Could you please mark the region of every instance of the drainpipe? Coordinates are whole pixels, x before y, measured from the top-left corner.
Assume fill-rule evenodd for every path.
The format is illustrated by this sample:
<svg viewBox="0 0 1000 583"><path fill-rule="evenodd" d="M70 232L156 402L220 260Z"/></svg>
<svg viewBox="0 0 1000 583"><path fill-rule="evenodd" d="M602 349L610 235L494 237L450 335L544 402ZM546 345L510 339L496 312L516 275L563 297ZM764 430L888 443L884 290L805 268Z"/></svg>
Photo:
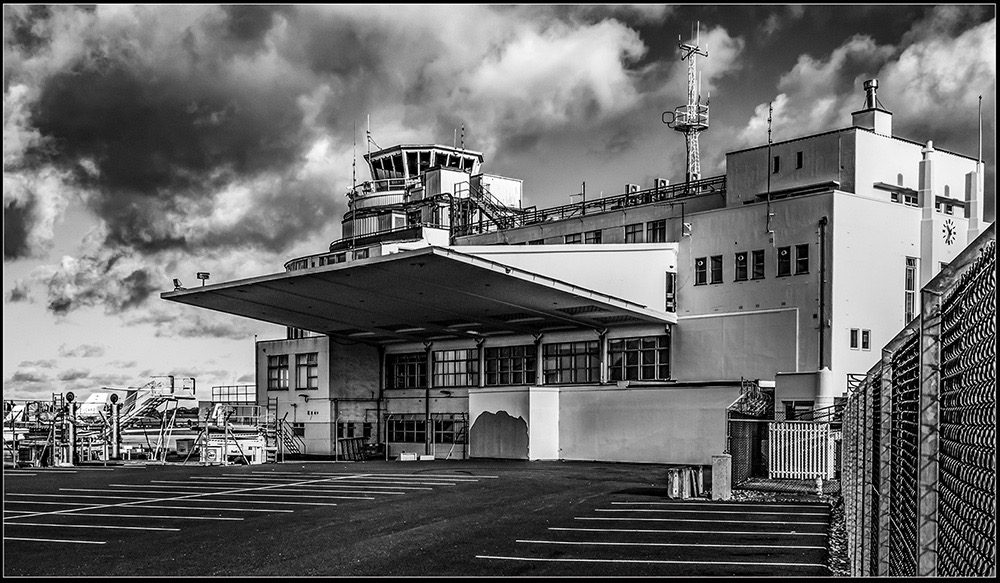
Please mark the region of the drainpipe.
<svg viewBox="0 0 1000 583"><path fill-rule="evenodd" d="M382 437L381 426L381 405L384 397L385 375L385 346L378 346L379 372L379 380L378 385L379 395L376 404L376 429L375 433L377 441L381 435ZM385 447L387 448L387 443L385 443Z"/></svg>
<svg viewBox="0 0 1000 583"><path fill-rule="evenodd" d="M819 249L820 253L819 296L819 366L820 370L826 366L825 351L826 314L826 230L829 219L825 215L819 219L820 236Z"/></svg>

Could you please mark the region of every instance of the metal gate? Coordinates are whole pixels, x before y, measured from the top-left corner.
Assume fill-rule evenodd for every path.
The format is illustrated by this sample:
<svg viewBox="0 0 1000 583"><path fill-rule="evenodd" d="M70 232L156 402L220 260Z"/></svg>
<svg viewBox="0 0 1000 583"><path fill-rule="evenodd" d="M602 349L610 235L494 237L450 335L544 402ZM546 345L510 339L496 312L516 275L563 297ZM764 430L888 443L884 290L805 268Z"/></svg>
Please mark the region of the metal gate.
<svg viewBox="0 0 1000 583"><path fill-rule="evenodd" d="M834 479L834 445L829 423L801 421L770 422L768 433L769 478L795 478L800 479L817 478Z"/></svg>

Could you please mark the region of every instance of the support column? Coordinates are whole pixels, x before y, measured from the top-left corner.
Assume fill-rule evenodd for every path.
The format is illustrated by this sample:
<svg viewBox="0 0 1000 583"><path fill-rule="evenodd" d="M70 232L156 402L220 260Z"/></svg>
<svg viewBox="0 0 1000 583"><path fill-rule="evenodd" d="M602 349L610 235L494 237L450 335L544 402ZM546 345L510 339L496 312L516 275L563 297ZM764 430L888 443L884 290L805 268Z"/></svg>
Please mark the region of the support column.
<svg viewBox="0 0 1000 583"><path fill-rule="evenodd" d="M917 476L917 577L937 577L937 542L938 537L937 520L938 494L939 409L940 357L940 294L924 289L921 294L920 364L919 368L920 380Z"/></svg>
<svg viewBox="0 0 1000 583"><path fill-rule="evenodd" d="M430 393L433 386L433 363L432 342L424 342L426 354L427 379L425 391L425 455L431 455L431 438L433 433L433 429L431 421L430 400Z"/></svg>
<svg viewBox="0 0 1000 583"><path fill-rule="evenodd" d="M922 212L920 231L920 278L917 288L922 287L930 281L936 272L939 261L935 256L934 250L938 234L935 228L935 194L933 186L933 162L931 156L935 152L932 141L928 141L926 146L921 150L923 157L919 164L918 194Z"/></svg>
<svg viewBox="0 0 1000 583"><path fill-rule="evenodd" d="M542 344L543 334L538 334L534 336L534 340L536 357L535 386L542 386L544 382L543 365L544 360Z"/></svg>

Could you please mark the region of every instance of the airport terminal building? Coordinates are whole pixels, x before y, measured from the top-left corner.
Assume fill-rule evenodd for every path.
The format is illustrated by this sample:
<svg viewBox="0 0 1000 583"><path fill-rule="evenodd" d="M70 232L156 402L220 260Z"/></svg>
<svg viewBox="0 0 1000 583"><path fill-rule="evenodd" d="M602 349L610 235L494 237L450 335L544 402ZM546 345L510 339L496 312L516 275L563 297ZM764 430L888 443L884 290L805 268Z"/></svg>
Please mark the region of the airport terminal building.
<svg viewBox="0 0 1000 583"><path fill-rule="evenodd" d="M773 392L776 409L787 417L807 418L811 410L831 406L847 392L849 376L869 370L884 345L919 312L918 291L984 229L982 173L978 159L893 135L891 114L875 99L875 88L866 86L865 104L847 127L728 153L724 176L626 185L622 194L546 209L522 207L520 180L483 173L482 153L440 145L399 145L366 155L372 179L352 189L341 238L320 253L287 261L283 272L161 294L164 299L287 326L287 338L256 342L256 397L301 436L307 453L333 455L338 438L359 437L385 445L389 455L411 452L443 458L560 459L704 464L726 448L726 411L749 383Z"/></svg>

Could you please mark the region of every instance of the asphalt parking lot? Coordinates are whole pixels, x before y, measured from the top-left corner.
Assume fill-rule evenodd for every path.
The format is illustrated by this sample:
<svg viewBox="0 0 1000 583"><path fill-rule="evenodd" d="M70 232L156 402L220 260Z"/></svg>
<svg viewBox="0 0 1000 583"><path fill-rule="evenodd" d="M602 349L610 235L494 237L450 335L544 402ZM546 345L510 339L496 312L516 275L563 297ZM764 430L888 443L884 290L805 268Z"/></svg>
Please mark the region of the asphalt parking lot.
<svg viewBox="0 0 1000 583"><path fill-rule="evenodd" d="M4 470L4 576L822 576L827 575L830 506L817 502L749 503L669 499L666 495L667 466L576 462L475 461L446 461L336 463L290 463L259 466L142 465Z"/></svg>

